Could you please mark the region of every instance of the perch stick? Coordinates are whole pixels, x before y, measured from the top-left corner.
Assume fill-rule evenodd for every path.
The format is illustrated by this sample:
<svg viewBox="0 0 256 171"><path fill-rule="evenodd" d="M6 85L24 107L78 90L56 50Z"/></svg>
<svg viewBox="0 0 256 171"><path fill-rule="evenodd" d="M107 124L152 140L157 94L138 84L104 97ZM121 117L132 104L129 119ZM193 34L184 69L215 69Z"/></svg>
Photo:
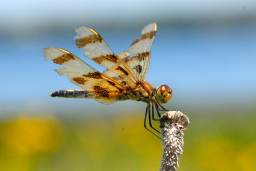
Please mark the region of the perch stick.
<svg viewBox="0 0 256 171"><path fill-rule="evenodd" d="M184 139L184 132L185 128L189 125L189 119L186 115L179 111L169 111L165 113L164 113L160 120L160 129L162 138L163 150L160 171L176 171L179 165L178 163L180 155L181 155L183 151Z"/></svg>

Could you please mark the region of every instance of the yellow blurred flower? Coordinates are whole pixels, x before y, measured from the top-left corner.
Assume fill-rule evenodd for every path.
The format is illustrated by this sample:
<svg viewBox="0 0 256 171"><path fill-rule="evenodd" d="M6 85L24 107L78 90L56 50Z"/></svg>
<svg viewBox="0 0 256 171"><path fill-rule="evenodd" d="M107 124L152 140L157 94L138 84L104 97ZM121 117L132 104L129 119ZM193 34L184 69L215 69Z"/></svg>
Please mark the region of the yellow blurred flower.
<svg viewBox="0 0 256 171"><path fill-rule="evenodd" d="M243 147L239 154L237 159L241 169L239 170L248 171L254 171L256 168L255 158L256 152L256 143L252 143L254 144L249 144Z"/></svg>
<svg viewBox="0 0 256 171"><path fill-rule="evenodd" d="M236 170L237 166L235 162L237 153L236 155L237 150L234 143L233 142L227 139L218 139L206 142L205 142L199 147L198 160L200 163L200 170L215 171L223 171Z"/></svg>
<svg viewBox="0 0 256 171"><path fill-rule="evenodd" d="M11 151L21 154L27 155L41 153L45 153L55 151L59 143L59 140L61 131L61 127L59 123L56 119L48 117L40 117L22 117L16 118L7 122L3 130L2 137L3 141Z"/></svg>

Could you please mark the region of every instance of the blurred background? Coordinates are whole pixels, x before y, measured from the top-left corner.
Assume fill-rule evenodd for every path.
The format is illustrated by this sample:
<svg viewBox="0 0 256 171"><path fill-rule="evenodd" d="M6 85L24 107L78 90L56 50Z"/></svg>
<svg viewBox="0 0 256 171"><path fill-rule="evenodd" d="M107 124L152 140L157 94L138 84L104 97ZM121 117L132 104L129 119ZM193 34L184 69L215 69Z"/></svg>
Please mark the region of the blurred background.
<svg viewBox="0 0 256 171"><path fill-rule="evenodd" d="M224 170L251 171L256 169L255 159L256 149L256 106L256 0L192 0L124 1L110 0L106 1L58 0L54 1L44 0L33 1L29 0L0 1L0 74L1 78L0 91L0 171L44 171L125 170L143 170L148 171L159 170L162 147L160 141L143 128L143 120L145 108L145 104L131 101L117 103L110 105L103 105L92 100L76 99L61 99L48 97L50 93L56 90L78 88L63 77L58 76L53 70L58 67L43 58L43 47L64 47L82 58L82 52L74 46L74 29L82 25L87 25L96 29L116 53L126 50L130 43L139 36L142 28L152 22L158 22L158 32L152 48L151 65L146 79L155 86L165 83L171 86L174 92L173 101L166 106L172 110L179 110L187 114L192 121L185 135L185 147L180 164L180 171L220 171ZM102 71L102 68L83 57L85 61Z"/></svg>

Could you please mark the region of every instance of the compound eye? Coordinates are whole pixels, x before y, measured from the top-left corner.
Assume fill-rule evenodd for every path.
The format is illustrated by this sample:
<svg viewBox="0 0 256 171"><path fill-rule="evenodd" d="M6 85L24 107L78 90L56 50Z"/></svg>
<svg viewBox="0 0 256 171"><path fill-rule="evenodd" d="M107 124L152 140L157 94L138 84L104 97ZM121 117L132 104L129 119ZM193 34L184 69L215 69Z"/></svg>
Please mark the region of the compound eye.
<svg viewBox="0 0 256 171"><path fill-rule="evenodd" d="M167 89L168 88L164 85L162 86L161 87L161 94L163 94Z"/></svg>
<svg viewBox="0 0 256 171"><path fill-rule="evenodd" d="M161 85L159 88L160 90L160 92L163 96L163 94L171 92L171 88L170 90L169 86L165 85Z"/></svg>
<svg viewBox="0 0 256 171"><path fill-rule="evenodd" d="M165 102L169 101L172 97L172 95L171 91L166 93L163 95L163 97Z"/></svg>
<svg viewBox="0 0 256 171"><path fill-rule="evenodd" d="M168 101L172 98L172 91L170 87L166 85L162 85L157 89L157 93L158 97L162 103L166 103Z"/></svg>

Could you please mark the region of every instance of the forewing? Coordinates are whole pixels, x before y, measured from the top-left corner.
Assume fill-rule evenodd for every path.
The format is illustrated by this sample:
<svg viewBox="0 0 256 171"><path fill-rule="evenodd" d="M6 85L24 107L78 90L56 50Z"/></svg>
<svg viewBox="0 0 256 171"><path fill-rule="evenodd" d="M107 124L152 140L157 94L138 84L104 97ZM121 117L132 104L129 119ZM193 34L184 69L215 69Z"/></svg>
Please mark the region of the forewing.
<svg viewBox="0 0 256 171"><path fill-rule="evenodd" d="M76 34L75 38L75 42L77 47L82 49L85 56L89 57L97 63L101 65L106 68L110 68L117 64L117 60L118 60L117 56L113 54L112 50L111 50L103 39L102 36L93 29L85 26L83 26L76 29L77 36Z"/></svg>
<svg viewBox="0 0 256 171"><path fill-rule="evenodd" d="M51 60L55 63L60 65L63 66L56 70L58 74L63 75L68 77L70 81L82 88L82 89L90 92L94 92L98 93L98 96L103 96L105 97L109 96L113 96L114 93L119 93L122 89L122 85L121 85L113 79L112 79L105 75L99 72L74 55L66 50L59 48L48 48L44 50L45 57Z"/></svg>
<svg viewBox="0 0 256 171"><path fill-rule="evenodd" d="M157 31L157 26L155 22L144 27L141 33L141 36L132 43L127 51L129 55L128 57L124 58L124 60L131 69L136 76L138 80L144 80L149 66L150 60L150 50L155 37L155 35Z"/></svg>

